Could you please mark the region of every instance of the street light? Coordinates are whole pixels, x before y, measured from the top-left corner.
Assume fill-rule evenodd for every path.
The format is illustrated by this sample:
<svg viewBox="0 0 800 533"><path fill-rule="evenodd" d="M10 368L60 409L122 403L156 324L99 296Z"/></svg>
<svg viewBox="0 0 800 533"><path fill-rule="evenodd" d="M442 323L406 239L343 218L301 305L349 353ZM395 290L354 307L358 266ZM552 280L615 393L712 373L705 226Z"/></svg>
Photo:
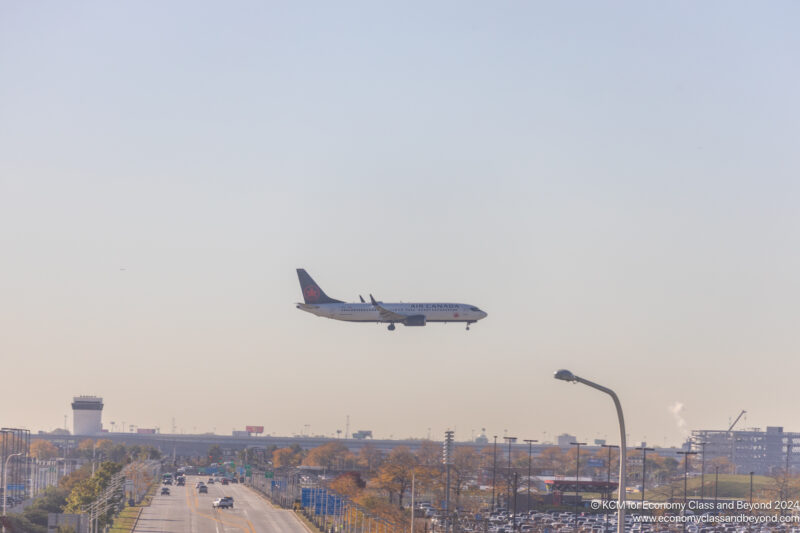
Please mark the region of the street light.
<svg viewBox="0 0 800 533"><path fill-rule="evenodd" d="M697 445L701 447L701 493L700 498L701 496L701 502L704 502L704 478L705 466L704 468L705 460L705 448L708 442L698 442Z"/></svg>
<svg viewBox="0 0 800 533"><path fill-rule="evenodd" d="M513 504L514 523L516 527L516 497L514 494L514 501L511 503L510 500L512 493L511 455L511 444L516 442L517 438L515 437L504 436L503 438L508 444L508 465L507 492L506 503L510 509ZM509 503L512 505L508 505Z"/></svg>
<svg viewBox="0 0 800 533"><path fill-rule="evenodd" d="M581 383L590 387L601 391L611 396L614 402L618 417L620 433L620 452L618 499L618 518L617 529L618 533L625 533L625 496L626 462L627 458L626 451L626 435L623 414L620 402L618 397L614 391L610 389L575 375L568 370L563 369L558 371L554 375L555 379L576 383Z"/></svg>
<svg viewBox="0 0 800 533"><path fill-rule="evenodd" d="M6 517L8 494L7 496L7 491L8 483L7 485L8 463L12 457L25 455L21 452L9 454L5 461L3 471L3 507L2 516ZM5 522L2 527L3 533L5 533Z"/></svg>
<svg viewBox="0 0 800 533"><path fill-rule="evenodd" d="M642 504L641 509L644 509L645 494L646 472L646 457L647 451L654 451L654 448L650 448L644 446L635 448L635 449L643 452L642 478L641 499Z"/></svg>
<svg viewBox="0 0 800 533"><path fill-rule="evenodd" d="M496 471L497 453L497 435L494 435L494 444L493 459L492 482L492 506L491 510L492 514L496 509L495 502Z"/></svg>
<svg viewBox="0 0 800 533"><path fill-rule="evenodd" d="M677 453L684 456L684 487L683 510L687 509L687 488L688 468L689 456L698 454L698 452L692 451L678 451ZM686 530L686 523L684 519L682 522L684 533Z"/></svg>
<svg viewBox="0 0 800 533"><path fill-rule="evenodd" d="M532 455L532 444L538 442L538 440L532 439L524 439L523 442L529 443L529 451L528 474L528 479L527 496L526 503L527 501L526 511L530 512L531 506L531 477Z"/></svg>
<svg viewBox="0 0 800 533"><path fill-rule="evenodd" d="M576 454L576 476L575 499L574 509L575 519L575 526L577 529L578 525L577 519L578 517L579 487L580 455L580 446L587 444L584 442L571 442L570 445L576 446L577 453Z"/></svg>
<svg viewBox="0 0 800 533"><path fill-rule="evenodd" d="M611 461L611 448L619 448L619 445L614 445L602 444L600 447L607 448L608 452L607 465L607 486L606 488L607 500L610 500L611 494L610 483ZM604 533L608 533L608 512L606 509L605 516L605 524Z"/></svg>

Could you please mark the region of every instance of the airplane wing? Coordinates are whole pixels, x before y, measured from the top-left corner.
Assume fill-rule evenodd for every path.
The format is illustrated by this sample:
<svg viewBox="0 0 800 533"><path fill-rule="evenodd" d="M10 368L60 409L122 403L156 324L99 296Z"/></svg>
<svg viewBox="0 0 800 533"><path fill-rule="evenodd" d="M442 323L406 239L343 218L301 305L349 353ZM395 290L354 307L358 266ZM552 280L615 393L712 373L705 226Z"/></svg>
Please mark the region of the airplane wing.
<svg viewBox="0 0 800 533"><path fill-rule="evenodd" d="M385 308L378 303L370 293L370 299L372 304L379 312L381 319L388 321L402 322L404 321L410 316L393 312Z"/></svg>

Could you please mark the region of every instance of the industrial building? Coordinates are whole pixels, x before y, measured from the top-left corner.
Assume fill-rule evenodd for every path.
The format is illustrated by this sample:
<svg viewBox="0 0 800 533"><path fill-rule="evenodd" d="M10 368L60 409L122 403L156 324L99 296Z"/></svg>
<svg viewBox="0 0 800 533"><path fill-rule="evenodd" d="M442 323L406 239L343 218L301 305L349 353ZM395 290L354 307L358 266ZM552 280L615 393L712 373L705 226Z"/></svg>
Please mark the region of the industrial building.
<svg viewBox="0 0 800 533"><path fill-rule="evenodd" d="M691 445L693 450L699 452L698 459L705 462L706 468L715 458L724 457L732 463L737 474L745 474L751 472L760 475L769 475L787 468L796 470L800 470L800 433L783 432L783 427L767 427L765 432L755 428L743 430L692 430Z"/></svg>

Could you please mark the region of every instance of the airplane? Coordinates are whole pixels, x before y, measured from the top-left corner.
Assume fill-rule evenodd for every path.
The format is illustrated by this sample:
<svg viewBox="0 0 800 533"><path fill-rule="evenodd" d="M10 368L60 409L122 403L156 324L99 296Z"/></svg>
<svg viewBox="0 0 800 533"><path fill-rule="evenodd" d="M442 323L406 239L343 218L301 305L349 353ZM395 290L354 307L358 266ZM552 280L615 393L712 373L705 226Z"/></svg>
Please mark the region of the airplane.
<svg viewBox="0 0 800 533"><path fill-rule="evenodd" d="M296 303L297 308L315 315L342 321L388 323L388 331L394 331L396 322L408 326L424 326L429 322L465 322L467 331L470 325L486 317L487 313L472 305L453 303L385 303L376 301L371 293L369 304L359 295L361 303L348 303L328 297L320 287L304 269L298 268L297 273L305 303Z"/></svg>

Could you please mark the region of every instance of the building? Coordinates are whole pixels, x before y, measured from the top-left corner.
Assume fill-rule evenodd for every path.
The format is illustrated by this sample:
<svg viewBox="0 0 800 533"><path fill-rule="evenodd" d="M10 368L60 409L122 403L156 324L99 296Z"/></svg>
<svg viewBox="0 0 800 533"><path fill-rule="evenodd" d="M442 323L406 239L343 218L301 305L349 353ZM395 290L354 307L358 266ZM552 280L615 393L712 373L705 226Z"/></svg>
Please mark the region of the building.
<svg viewBox="0 0 800 533"><path fill-rule="evenodd" d="M102 424L101 419L102 415L103 403L102 398L91 396L79 396L73 398L72 408L73 410L73 435L99 435L102 431Z"/></svg>
<svg viewBox="0 0 800 533"><path fill-rule="evenodd" d="M765 432L755 428L739 431L711 430L698 430L692 431L691 445L693 450L702 454L696 457L705 463L707 471L713 459L723 457L734 465L735 473L744 474L751 472L761 475L769 475L787 467L796 471L800 469L800 433L783 432L783 427L767 427Z"/></svg>
<svg viewBox="0 0 800 533"><path fill-rule="evenodd" d="M557 445L560 447L565 448L570 446L572 442L576 442L577 440L576 436L567 434L567 433L557 436Z"/></svg>

